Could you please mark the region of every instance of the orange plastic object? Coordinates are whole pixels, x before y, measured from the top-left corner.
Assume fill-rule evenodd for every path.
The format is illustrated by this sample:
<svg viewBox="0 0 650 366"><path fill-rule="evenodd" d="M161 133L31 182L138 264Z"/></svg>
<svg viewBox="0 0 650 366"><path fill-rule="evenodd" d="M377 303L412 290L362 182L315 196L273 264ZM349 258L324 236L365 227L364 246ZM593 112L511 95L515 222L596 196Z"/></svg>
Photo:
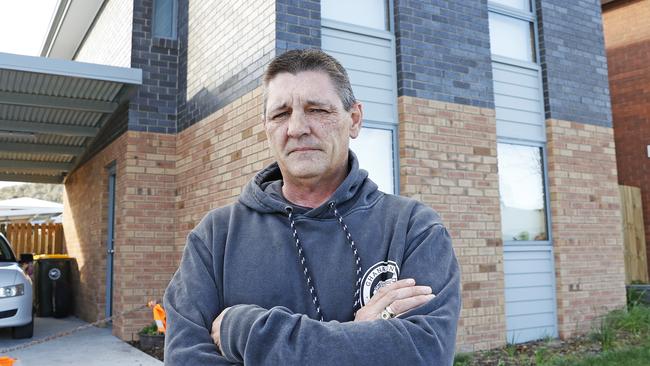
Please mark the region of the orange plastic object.
<svg viewBox="0 0 650 366"><path fill-rule="evenodd" d="M164 333L165 333L166 329L166 315L165 311L161 305L160 304L156 304L153 308L153 316L157 326L159 332Z"/></svg>
<svg viewBox="0 0 650 366"><path fill-rule="evenodd" d="M0 356L0 366L13 366L16 360L10 357L4 356Z"/></svg>

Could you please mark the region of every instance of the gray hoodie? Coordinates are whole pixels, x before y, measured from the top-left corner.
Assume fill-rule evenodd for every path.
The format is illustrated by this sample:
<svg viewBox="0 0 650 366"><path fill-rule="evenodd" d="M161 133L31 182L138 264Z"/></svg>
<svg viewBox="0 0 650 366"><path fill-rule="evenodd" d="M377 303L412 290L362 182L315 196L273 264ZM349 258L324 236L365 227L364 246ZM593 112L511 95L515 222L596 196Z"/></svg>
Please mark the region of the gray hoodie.
<svg viewBox="0 0 650 366"><path fill-rule="evenodd" d="M290 221L287 201L278 192L281 171L275 163L258 173L247 185L236 203L209 212L189 235L179 268L167 288L164 299L168 327L165 342L165 365L172 365L370 365L452 365L460 307L460 273L448 232L432 209L414 200L380 192L364 170L359 169L356 157L350 152L350 173L326 204L312 209L292 205ZM377 289L398 279L415 278L417 284L431 286L436 297L429 302L394 319L354 322L355 302L362 307ZM212 322L226 306L231 308L224 317L221 327L222 355L210 338Z"/></svg>

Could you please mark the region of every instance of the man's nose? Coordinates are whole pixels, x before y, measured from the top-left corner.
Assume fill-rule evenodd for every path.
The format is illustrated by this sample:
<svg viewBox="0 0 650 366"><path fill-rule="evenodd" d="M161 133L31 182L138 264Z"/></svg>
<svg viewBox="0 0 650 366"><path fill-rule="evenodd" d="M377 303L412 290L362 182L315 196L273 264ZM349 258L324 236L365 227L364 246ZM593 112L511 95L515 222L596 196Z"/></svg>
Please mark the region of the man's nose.
<svg viewBox="0 0 650 366"><path fill-rule="evenodd" d="M290 137L294 137L296 138L310 133L310 129L309 123L306 117L304 112L300 111L296 111L290 115L287 131L287 135Z"/></svg>

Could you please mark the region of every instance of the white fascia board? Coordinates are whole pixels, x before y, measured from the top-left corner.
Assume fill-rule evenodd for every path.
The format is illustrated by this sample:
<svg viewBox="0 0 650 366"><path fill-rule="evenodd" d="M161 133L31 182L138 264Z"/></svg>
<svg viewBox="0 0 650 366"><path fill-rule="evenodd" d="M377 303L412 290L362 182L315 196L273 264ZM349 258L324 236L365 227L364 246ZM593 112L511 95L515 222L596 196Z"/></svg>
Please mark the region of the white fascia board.
<svg viewBox="0 0 650 366"><path fill-rule="evenodd" d="M88 31L101 7L105 0L89 0L75 1L71 0L67 1L62 1L58 4L65 9L57 9L57 11L64 11L60 19L55 19L50 26L41 55L52 58L71 60Z"/></svg>
<svg viewBox="0 0 650 366"><path fill-rule="evenodd" d="M0 69L38 73L73 77L107 81L127 84L138 85L142 84L142 69L120 67L56 59L5 53L0 52Z"/></svg>

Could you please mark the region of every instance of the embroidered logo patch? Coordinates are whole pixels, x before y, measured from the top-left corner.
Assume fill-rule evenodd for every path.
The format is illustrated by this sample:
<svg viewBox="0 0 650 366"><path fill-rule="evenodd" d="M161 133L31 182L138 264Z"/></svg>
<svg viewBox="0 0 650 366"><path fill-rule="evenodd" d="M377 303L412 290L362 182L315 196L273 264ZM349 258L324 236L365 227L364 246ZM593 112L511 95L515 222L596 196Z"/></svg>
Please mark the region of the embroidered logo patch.
<svg viewBox="0 0 650 366"><path fill-rule="evenodd" d="M361 306L365 306L373 295L381 288L397 281L399 276L399 268L395 261L382 261L375 264L368 269L362 277L362 281L360 297Z"/></svg>

